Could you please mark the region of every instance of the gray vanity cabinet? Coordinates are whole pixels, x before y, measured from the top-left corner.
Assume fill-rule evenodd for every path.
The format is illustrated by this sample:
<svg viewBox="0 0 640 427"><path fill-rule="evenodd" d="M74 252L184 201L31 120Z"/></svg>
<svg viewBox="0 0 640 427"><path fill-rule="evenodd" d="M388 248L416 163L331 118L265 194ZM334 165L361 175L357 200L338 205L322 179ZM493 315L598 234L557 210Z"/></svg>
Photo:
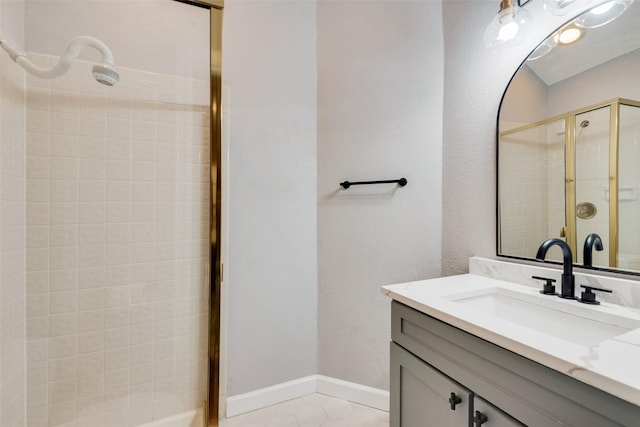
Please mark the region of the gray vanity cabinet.
<svg viewBox="0 0 640 427"><path fill-rule="evenodd" d="M591 427L640 426L640 407L611 395L493 344L395 301L392 305L391 382L390 392L391 427L444 427L453 426L476 427L508 427L519 426L542 427ZM449 400L453 396L461 398L452 411ZM476 422L473 418L486 416L486 421Z"/></svg>
<svg viewBox="0 0 640 427"><path fill-rule="evenodd" d="M495 427L522 427L522 424L508 417L495 407L441 373L423 361L392 342L391 346L392 374L392 383L391 427L466 427L480 425ZM473 424L476 418L481 419L480 424Z"/></svg>

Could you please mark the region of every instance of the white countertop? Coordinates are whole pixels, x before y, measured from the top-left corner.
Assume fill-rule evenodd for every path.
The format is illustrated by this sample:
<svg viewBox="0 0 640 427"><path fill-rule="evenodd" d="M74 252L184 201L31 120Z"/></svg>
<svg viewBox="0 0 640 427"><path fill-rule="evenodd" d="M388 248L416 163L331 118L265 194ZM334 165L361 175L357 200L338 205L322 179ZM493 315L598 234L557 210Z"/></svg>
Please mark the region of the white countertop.
<svg viewBox="0 0 640 427"><path fill-rule="evenodd" d="M381 292L391 298L417 310L520 355L634 404L640 406L640 328L591 345L577 344L548 334L534 325L523 326L469 307L452 300L456 294L479 291L483 289L498 288L515 291L540 298L539 292L531 287L471 274L383 286ZM622 316L633 322L640 320L637 310L613 304L603 303L597 306L586 305L572 300L566 300L553 296L543 296L544 309L550 306L561 312L565 304L569 309L573 308L603 316L611 315Z"/></svg>

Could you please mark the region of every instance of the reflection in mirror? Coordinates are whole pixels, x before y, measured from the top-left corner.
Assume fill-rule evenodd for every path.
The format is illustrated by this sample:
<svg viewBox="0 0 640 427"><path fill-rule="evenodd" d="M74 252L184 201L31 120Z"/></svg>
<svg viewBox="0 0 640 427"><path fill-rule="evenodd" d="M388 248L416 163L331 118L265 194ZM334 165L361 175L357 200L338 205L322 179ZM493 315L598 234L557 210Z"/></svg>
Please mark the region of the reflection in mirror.
<svg viewBox="0 0 640 427"><path fill-rule="evenodd" d="M592 251L592 263L594 267L640 274L640 144L640 86L636 80L640 69L640 2L626 1L627 11L606 25L593 25L593 9L567 23L538 46L515 74L504 95L498 121L498 255L534 259L538 247L545 239L564 238L572 249L575 264L584 263L583 247L588 236L594 232L602 239L603 251ZM547 259L562 261L561 251L550 250ZM573 31L573 42L568 37L568 30Z"/></svg>

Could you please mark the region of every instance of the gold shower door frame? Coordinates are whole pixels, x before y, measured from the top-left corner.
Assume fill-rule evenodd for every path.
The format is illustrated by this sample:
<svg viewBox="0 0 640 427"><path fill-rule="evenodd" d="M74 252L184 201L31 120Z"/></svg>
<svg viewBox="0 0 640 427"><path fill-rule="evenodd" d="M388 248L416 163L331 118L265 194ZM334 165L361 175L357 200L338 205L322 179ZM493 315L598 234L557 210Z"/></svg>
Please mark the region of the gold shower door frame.
<svg viewBox="0 0 640 427"><path fill-rule="evenodd" d="M174 0L185 3L210 9L210 142L211 146L210 171L210 250L210 287L209 318L208 387L207 400L203 406L203 427L217 427L219 415L220 355L220 342L221 332L220 323L222 271L220 239L221 231L221 169L222 147L221 103L222 91L221 71L222 31L222 23L224 0Z"/></svg>
<svg viewBox="0 0 640 427"><path fill-rule="evenodd" d="M619 223L618 206L618 195L619 175L618 170L619 124L620 105L640 107L640 102L622 98L616 98L592 105L500 133L501 137L516 133L561 120L565 120L565 221L564 236L573 253L577 254L578 247L577 239L576 202L576 146L575 137L576 133L575 122L578 115L605 107L610 107L609 136L609 252L609 268L616 268L618 264Z"/></svg>

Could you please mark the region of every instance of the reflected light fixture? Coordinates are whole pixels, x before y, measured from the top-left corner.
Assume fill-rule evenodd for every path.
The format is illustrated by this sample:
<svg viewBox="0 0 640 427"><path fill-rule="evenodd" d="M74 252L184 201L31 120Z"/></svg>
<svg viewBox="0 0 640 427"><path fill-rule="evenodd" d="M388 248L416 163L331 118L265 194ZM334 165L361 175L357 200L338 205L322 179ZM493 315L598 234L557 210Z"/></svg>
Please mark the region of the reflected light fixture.
<svg viewBox="0 0 640 427"><path fill-rule="evenodd" d="M576 0L543 0L543 9L550 14L555 15L564 15L569 13L576 9L580 2Z"/></svg>
<svg viewBox="0 0 640 427"><path fill-rule="evenodd" d="M530 20L528 12L514 3L514 0L501 0L499 13L493 19L487 27L484 34L484 42L487 47L496 50L517 46L526 38L530 28Z"/></svg>
<svg viewBox="0 0 640 427"><path fill-rule="evenodd" d="M527 61L534 61L544 56L549 53L557 46L559 37L557 33L556 33L546 39L531 53L527 59Z"/></svg>
<svg viewBox="0 0 640 427"><path fill-rule="evenodd" d="M593 8L579 16L575 21L576 25L585 28L597 28L606 25L614 20L627 10L634 0L612 0L603 3Z"/></svg>
<svg viewBox="0 0 640 427"><path fill-rule="evenodd" d="M557 44L560 45L565 46L573 44L579 41L583 38L585 34L585 30L573 24L571 24L560 29L554 38L557 38Z"/></svg>

